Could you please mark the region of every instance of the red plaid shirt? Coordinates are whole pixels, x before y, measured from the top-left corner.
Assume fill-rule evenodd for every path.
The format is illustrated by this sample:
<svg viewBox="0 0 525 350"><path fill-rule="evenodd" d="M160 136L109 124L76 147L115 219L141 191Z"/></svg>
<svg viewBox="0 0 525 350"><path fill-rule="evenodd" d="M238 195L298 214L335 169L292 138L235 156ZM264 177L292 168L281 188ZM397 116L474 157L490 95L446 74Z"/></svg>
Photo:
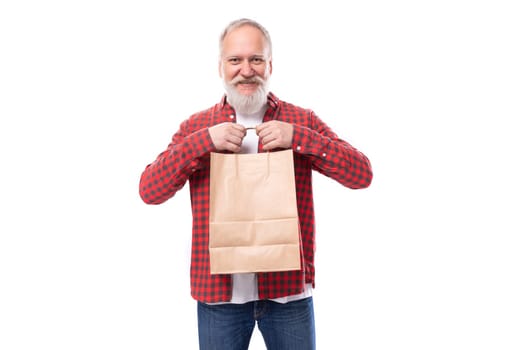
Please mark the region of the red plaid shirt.
<svg viewBox="0 0 525 350"><path fill-rule="evenodd" d="M280 100L270 92L268 96L268 106L263 121L278 120L294 124L292 146L294 153L294 160L297 202L302 245L302 269L297 271L258 273L258 290L260 299L270 299L302 293L306 282L315 286L314 276L315 228L312 188L312 169L317 171L337 181L346 187L356 189L369 187L372 179L372 168L366 156L346 142L342 140L313 112ZM146 204L160 204L171 198L189 179L193 219L192 229L191 292L193 298L203 302L223 302L231 300L232 286L231 275L211 275L209 269L208 232L209 200L209 155L212 150L216 152L207 128L223 122L236 122L235 113L224 97L222 101L211 108L195 114L181 123L180 128L174 135L166 150L159 154L155 161L147 166L141 176L139 188L140 196ZM259 143L259 152L263 151Z"/></svg>

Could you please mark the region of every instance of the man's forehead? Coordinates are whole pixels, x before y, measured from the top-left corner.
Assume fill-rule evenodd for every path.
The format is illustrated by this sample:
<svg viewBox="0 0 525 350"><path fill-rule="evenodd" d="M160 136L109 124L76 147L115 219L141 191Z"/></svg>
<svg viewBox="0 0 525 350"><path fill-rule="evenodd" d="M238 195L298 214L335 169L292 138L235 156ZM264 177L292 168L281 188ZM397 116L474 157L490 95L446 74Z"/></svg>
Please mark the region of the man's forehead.
<svg viewBox="0 0 525 350"><path fill-rule="evenodd" d="M235 29L228 33L224 38L223 42L224 46L229 45L259 45L264 46L267 44L264 37L263 33L256 28L249 26L244 26Z"/></svg>

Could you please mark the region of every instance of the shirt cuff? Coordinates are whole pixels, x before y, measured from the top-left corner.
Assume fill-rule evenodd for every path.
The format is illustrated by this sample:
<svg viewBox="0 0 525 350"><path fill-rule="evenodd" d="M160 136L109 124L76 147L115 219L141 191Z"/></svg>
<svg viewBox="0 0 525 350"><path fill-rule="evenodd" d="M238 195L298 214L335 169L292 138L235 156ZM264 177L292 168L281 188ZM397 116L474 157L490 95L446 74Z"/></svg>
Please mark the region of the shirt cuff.
<svg viewBox="0 0 525 350"><path fill-rule="evenodd" d="M310 129L306 127L298 125L294 125L294 132L292 142L292 147L293 151L297 153L320 157L321 158L326 158L328 153L327 148L322 141L322 137Z"/></svg>

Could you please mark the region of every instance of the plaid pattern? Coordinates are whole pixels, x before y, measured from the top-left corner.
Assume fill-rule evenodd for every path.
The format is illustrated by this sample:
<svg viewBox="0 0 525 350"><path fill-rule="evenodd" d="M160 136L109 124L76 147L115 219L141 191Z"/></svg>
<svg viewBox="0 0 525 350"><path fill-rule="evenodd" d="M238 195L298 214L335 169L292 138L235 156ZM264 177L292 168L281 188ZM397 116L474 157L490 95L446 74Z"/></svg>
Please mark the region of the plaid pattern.
<svg viewBox="0 0 525 350"><path fill-rule="evenodd" d="M294 125L293 142L296 189L302 246L302 269L298 271L258 273L258 292L261 299L276 298L301 293L306 282L315 285L314 255L315 251L315 226L312 190L312 169L317 171L337 181L346 187L356 189L369 187L372 179L372 168L366 156L346 142L342 140L320 119L310 110L304 109L278 99L274 94L270 93L268 97L268 108L262 121L280 120ZM159 154L155 161L147 166L141 175L139 187L140 196L146 204L160 204L171 198L189 180L193 219L192 229L191 276L191 293L193 298L202 302L223 302L231 300L232 284L231 275L211 275L209 271L208 230L209 200L209 153L215 150L207 128L218 123L236 121L234 109L222 97L222 101L209 109L197 113L181 123L179 130L174 135L166 150ZM258 152L262 152L261 144Z"/></svg>

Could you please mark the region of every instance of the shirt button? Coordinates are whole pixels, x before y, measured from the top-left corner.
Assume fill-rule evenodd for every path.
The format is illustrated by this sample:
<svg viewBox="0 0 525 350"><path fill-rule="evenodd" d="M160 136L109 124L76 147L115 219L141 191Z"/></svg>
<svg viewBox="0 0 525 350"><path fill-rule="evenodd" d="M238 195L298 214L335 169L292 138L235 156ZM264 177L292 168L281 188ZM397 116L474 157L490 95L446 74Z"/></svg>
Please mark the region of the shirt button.
<svg viewBox="0 0 525 350"><path fill-rule="evenodd" d="M233 115L234 114L230 115L230 119L234 119L236 117Z"/></svg>
<svg viewBox="0 0 525 350"><path fill-rule="evenodd" d="M301 149L301 146L297 146L296 149L298 151L302 150Z"/></svg>

